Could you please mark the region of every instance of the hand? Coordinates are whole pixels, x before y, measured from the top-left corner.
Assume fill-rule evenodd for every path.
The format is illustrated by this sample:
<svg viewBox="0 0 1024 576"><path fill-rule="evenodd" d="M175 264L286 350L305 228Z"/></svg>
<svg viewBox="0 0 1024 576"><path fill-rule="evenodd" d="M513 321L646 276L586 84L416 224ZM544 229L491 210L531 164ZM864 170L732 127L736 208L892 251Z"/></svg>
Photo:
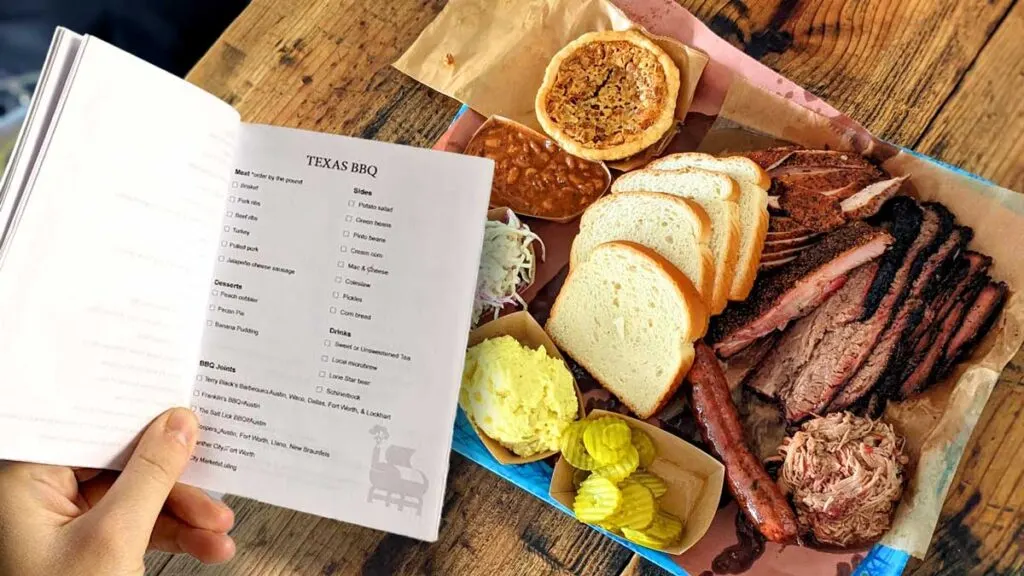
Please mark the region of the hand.
<svg viewBox="0 0 1024 576"><path fill-rule="evenodd" d="M64 467L19 463L0 463L0 576L47 575L143 575L143 557L147 549L190 554L205 564L227 561L235 554L234 542L227 534L235 521L231 509L196 488L176 483L194 450L198 427L195 417L188 409L177 408L160 415L145 431L122 473L80 470Z"/></svg>

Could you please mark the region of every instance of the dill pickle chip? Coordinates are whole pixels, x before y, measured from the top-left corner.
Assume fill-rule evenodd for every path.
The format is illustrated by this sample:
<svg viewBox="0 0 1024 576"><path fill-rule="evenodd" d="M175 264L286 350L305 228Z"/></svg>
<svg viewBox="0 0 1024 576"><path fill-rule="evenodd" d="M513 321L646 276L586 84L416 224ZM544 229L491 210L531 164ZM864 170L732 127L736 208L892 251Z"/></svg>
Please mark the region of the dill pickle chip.
<svg viewBox="0 0 1024 576"><path fill-rule="evenodd" d="M618 511L605 522L623 528L629 528L635 530L643 530L650 526L658 512L658 508L653 495L649 489L637 483L626 481L620 487L622 498Z"/></svg>
<svg viewBox="0 0 1024 576"><path fill-rule="evenodd" d="M625 447L616 453L616 457L613 462L595 469L594 474L610 479L614 482L618 482L624 480L637 470L639 463L639 455L636 449L630 445L626 445Z"/></svg>
<svg viewBox="0 0 1024 576"><path fill-rule="evenodd" d="M615 513L621 503L622 497L620 490L608 479L598 476L591 475L581 484L574 501L573 510L578 519L587 523L597 523L605 520Z"/></svg>
<svg viewBox="0 0 1024 576"><path fill-rule="evenodd" d="M572 479L572 481L574 488L578 489L583 482L587 479L591 473L588 470L574 469Z"/></svg>
<svg viewBox="0 0 1024 576"><path fill-rule="evenodd" d="M683 526L681 521L676 516L660 510L655 516L650 526L644 530L647 535L659 539L663 540L668 544L674 543L681 535Z"/></svg>
<svg viewBox="0 0 1024 576"><path fill-rule="evenodd" d="M657 538L653 537L642 531L629 529L625 527L621 529L622 534L626 539L645 547L660 550L668 546L670 542Z"/></svg>
<svg viewBox="0 0 1024 576"><path fill-rule="evenodd" d="M590 421L584 433L584 443L589 453L600 464L609 464L615 461L616 453L625 446L629 444L631 436L629 426L623 421L614 417L603 417Z"/></svg>
<svg viewBox="0 0 1024 576"><path fill-rule="evenodd" d="M583 420L579 420L574 422L567 427L560 438L560 451L567 462L577 469L584 470L592 470L600 466L587 451L584 442L584 434L589 425L589 421Z"/></svg>
<svg viewBox="0 0 1024 576"><path fill-rule="evenodd" d="M649 468L656 458L656 450L652 440L644 431L636 428L631 428L631 443L638 452L640 457L640 467Z"/></svg>
<svg viewBox="0 0 1024 576"><path fill-rule="evenodd" d="M655 498L659 498L667 492L667 485L663 479L652 473L642 471L638 471L631 474L627 479L642 485L649 489L653 494ZM642 455L641 460L642 463Z"/></svg>

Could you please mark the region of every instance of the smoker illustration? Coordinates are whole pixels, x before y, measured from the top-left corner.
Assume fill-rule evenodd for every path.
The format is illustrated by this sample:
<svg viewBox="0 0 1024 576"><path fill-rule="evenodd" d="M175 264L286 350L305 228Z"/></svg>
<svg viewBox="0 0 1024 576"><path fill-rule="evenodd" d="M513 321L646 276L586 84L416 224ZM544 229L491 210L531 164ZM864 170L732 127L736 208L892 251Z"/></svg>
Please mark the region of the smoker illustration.
<svg viewBox="0 0 1024 576"><path fill-rule="evenodd" d="M367 502L382 501L388 508L393 504L401 511L406 508L414 509L419 517L422 511L423 497L428 488L428 480L422 472L412 467L411 459L416 450L394 445L387 447L381 460L381 446L390 438L386 427L376 425L369 432L374 437L375 443L369 476L371 485L367 497Z"/></svg>

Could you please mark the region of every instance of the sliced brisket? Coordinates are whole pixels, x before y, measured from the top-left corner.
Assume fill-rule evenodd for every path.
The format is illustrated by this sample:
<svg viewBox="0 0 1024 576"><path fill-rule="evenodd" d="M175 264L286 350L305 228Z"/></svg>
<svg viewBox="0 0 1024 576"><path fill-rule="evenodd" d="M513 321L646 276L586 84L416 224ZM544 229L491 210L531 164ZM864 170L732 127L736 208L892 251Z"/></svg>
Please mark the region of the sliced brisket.
<svg viewBox="0 0 1024 576"><path fill-rule="evenodd" d="M782 329L792 321L807 314L843 285L849 272L881 255L894 239L888 232L862 222L854 222L825 236L815 249L804 251L792 261L759 278L747 300L727 308L725 312L714 319L709 330L708 341L714 344L715 351L723 358L731 356L759 338L773 331Z"/></svg>
<svg viewBox="0 0 1024 576"><path fill-rule="evenodd" d="M843 347L822 351L822 345L837 329L856 320L861 314L868 289L877 270L877 263L868 263L852 272L846 284L813 312L795 323L784 332L782 338L771 354L763 360L758 370L754 372L748 380L748 386L766 396L776 396L782 405L787 421L796 421L825 407L836 391L826 379L805 377L807 362L819 352L834 357Z"/></svg>
<svg viewBox="0 0 1024 576"><path fill-rule="evenodd" d="M943 211L932 207L925 208L916 232L907 229L905 219L913 221L917 213L907 201L914 202L906 197L897 197L886 208L886 213L893 218L889 227L904 246L895 246L884 257L868 295L864 317L855 325L846 328L836 336L849 338L857 343L855 349L848 351L850 371L844 384L828 406L828 411L844 410L870 391L884 374L900 337L908 324L916 325L923 313L912 314L913 309L904 310L905 298L914 280L930 254L942 241ZM902 255L896 260L890 257L902 248ZM877 298L878 303L872 312L871 307ZM829 358L822 358L820 362L828 362ZM909 239L910 247L903 248Z"/></svg>
<svg viewBox="0 0 1024 576"><path fill-rule="evenodd" d="M957 226L927 259L922 267L919 275L914 279L906 301L899 312L895 323L888 328L895 331L899 325L899 332L895 335L896 343L888 360L885 372L875 387L874 393L883 401L898 396L906 369L914 360L913 351L917 344L911 336L922 323L931 302L939 296L951 269L973 234L969 228Z"/></svg>
<svg viewBox="0 0 1024 576"><path fill-rule="evenodd" d="M899 297L904 285L897 285L896 279L897 271L905 274L903 283L910 272L910 266L913 262L913 257L908 260L908 253L912 248L918 252L926 246L937 232L939 223L937 215L931 215L927 221L924 218L924 210L910 197L897 197L885 205L879 217L894 239L893 244L880 260L879 271L871 287L862 320L867 320L874 316L883 299L895 290L895 297Z"/></svg>
<svg viewBox="0 0 1024 576"><path fill-rule="evenodd" d="M913 359L904 369L904 374L898 394L899 398L906 398L921 391L933 382L940 368L940 362L950 340L955 334L969 308L987 281L987 276L982 273L977 276L969 274L960 279L942 307L948 311L943 315L938 315L933 318L934 323L929 331L931 337L927 339L923 348L917 349ZM927 310L922 325L927 321L928 314ZM984 281L980 283L976 280L980 277Z"/></svg>
<svg viewBox="0 0 1024 576"><path fill-rule="evenodd" d="M979 292L976 298L967 310L959 327L950 340L943 355L939 376L945 376L955 363L966 357L981 338L995 322L1005 302L1008 289L1004 282L988 282Z"/></svg>

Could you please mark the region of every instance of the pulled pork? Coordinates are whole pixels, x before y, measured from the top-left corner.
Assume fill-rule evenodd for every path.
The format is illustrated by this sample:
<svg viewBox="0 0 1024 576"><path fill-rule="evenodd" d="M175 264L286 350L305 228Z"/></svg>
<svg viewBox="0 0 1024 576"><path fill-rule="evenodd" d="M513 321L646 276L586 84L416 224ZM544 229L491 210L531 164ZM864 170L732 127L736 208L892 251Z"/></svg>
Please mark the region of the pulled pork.
<svg viewBox="0 0 1024 576"><path fill-rule="evenodd" d="M856 416L848 412L840 412L808 421L791 437L785 439L778 450L784 460L779 479L782 490L792 497L801 531L812 536L816 543L846 548L866 545L879 539L890 528L893 511L902 494L904 473L903 469L907 459L902 453L904 441L895 434L891 426L882 422Z"/></svg>

